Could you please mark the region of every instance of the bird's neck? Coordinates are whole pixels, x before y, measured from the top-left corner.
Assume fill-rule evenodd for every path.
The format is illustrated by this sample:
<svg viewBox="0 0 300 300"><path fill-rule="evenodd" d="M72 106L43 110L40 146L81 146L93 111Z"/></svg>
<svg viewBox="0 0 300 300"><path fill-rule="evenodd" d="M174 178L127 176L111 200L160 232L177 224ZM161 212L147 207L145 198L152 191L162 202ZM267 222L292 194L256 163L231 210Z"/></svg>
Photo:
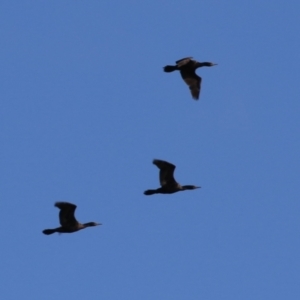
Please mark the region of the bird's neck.
<svg viewBox="0 0 300 300"><path fill-rule="evenodd" d="M87 223L81 224L83 228L87 227L91 227L95 225L94 224L93 222L89 222Z"/></svg>
<svg viewBox="0 0 300 300"><path fill-rule="evenodd" d="M191 185L185 185L180 187L182 188L180 189L185 190L191 190L195 189L195 187Z"/></svg>
<svg viewBox="0 0 300 300"><path fill-rule="evenodd" d="M209 67L213 65L209 62L198 62L196 66L197 68L202 67Z"/></svg>

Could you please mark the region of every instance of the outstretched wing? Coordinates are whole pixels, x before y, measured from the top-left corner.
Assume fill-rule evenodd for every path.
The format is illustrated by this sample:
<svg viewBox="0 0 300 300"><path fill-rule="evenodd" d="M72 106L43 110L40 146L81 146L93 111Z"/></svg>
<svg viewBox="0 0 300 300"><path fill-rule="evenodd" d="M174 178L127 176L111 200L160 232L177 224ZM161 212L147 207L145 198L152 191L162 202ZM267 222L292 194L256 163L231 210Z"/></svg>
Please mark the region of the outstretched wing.
<svg viewBox="0 0 300 300"><path fill-rule="evenodd" d="M176 62L176 63L179 68L187 64L192 61L192 57L187 57L182 59L181 59L177 61Z"/></svg>
<svg viewBox="0 0 300 300"><path fill-rule="evenodd" d="M61 226L65 227L72 226L76 225L78 223L74 215L75 214L75 210L77 206L71 203L65 202L56 202L55 205L57 207L60 209L59 216L59 218Z"/></svg>
<svg viewBox="0 0 300 300"><path fill-rule="evenodd" d="M155 164L160 170L159 177L161 186L173 184L177 184L173 176L174 171L176 167L176 166L168 162L161 160L155 159L154 161L153 159L153 164Z"/></svg>
<svg viewBox="0 0 300 300"><path fill-rule="evenodd" d="M180 73L183 79L188 86L189 86L193 99L198 100L199 98L200 91L201 87L202 78L197 75L194 70L180 70Z"/></svg>

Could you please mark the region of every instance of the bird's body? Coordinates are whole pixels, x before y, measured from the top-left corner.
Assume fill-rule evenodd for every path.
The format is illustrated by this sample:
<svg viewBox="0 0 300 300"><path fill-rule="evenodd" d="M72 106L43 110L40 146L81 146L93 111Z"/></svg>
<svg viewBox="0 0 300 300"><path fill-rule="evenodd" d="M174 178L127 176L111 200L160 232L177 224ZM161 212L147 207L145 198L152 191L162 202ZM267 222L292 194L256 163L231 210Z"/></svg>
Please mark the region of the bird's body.
<svg viewBox="0 0 300 300"><path fill-rule="evenodd" d="M153 164L157 166L160 169L159 176L161 187L157 189L151 190L147 190L143 193L146 195L161 194L172 194L180 191L189 190L200 188L201 187L190 185L186 185L182 186L178 183L176 181L174 178L173 174L176 167L176 166L168 162L162 160L154 159Z"/></svg>
<svg viewBox="0 0 300 300"><path fill-rule="evenodd" d="M101 225L100 223L91 222L82 224L77 221L74 215L75 214L75 210L77 206L71 203L65 202L56 202L54 205L60 209L59 216L61 227L56 228L52 229L47 229L43 230L43 233L47 235L52 234L56 232L61 233L72 233L80 230L85 228L94 226Z"/></svg>
<svg viewBox="0 0 300 300"><path fill-rule="evenodd" d="M193 99L198 100L201 88L201 86L202 78L197 75L195 71L196 71L196 69L201 67L208 66L207 67L216 65L216 64L209 62L196 62L198 61L192 59L192 57L189 57L176 61L176 65L173 66L169 65L165 66L164 69L165 72L172 72L178 70L179 70L182 77L185 82L189 87L190 88Z"/></svg>

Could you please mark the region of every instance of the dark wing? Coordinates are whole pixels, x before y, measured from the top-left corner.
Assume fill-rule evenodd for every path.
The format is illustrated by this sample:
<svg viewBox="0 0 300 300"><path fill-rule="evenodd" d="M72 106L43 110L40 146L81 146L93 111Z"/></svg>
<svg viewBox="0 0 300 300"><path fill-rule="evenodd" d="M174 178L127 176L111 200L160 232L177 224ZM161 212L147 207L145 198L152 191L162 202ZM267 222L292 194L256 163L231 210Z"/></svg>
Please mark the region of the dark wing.
<svg viewBox="0 0 300 300"><path fill-rule="evenodd" d="M193 99L197 100L199 97L201 86L201 84L202 78L197 75L194 70L187 70L183 69L185 70L180 70L180 73L182 77L185 82L189 87L190 88Z"/></svg>
<svg viewBox="0 0 300 300"><path fill-rule="evenodd" d="M168 162L156 159L154 161L153 159L153 164L155 164L160 170L159 177L161 186L172 184L177 184L173 176L174 171L176 167L176 166Z"/></svg>
<svg viewBox="0 0 300 300"><path fill-rule="evenodd" d="M176 62L176 63L179 68L183 66L188 64L188 63L192 61L192 57L187 57L182 59L181 59L177 61Z"/></svg>
<svg viewBox="0 0 300 300"><path fill-rule="evenodd" d="M60 209L59 216L60 223L62 227L74 226L75 225L78 223L74 215L75 214L75 210L77 206L71 203L65 202L58 202L54 205Z"/></svg>

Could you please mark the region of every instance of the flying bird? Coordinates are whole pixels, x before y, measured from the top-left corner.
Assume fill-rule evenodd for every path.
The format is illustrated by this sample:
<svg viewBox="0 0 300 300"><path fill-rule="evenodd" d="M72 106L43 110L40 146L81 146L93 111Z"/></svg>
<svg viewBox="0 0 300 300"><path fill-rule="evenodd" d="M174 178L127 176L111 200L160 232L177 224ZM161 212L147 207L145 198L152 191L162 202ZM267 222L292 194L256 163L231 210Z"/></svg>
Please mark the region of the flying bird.
<svg viewBox="0 0 300 300"><path fill-rule="evenodd" d="M190 185L186 185L182 186L178 183L176 181L174 178L173 174L176 167L176 166L168 162L162 160L154 159L153 164L157 166L160 170L159 174L159 178L161 186L160 188L151 190L147 190L143 193L146 195L161 194L170 194L186 190L193 190L201 187Z"/></svg>
<svg viewBox="0 0 300 300"><path fill-rule="evenodd" d="M204 66L209 67L213 66L218 64L207 62L196 62L198 61L192 59L192 57L188 57L177 61L175 66L169 65L165 66L164 69L165 72L172 72L176 70L179 70L182 77L186 84L189 86L193 99L198 100L199 98L200 91L201 87L202 78L198 76L195 72L197 68L204 67Z"/></svg>
<svg viewBox="0 0 300 300"><path fill-rule="evenodd" d="M56 201L55 206L60 209L59 216L61 227L59 227L52 229L47 229L43 230L44 234L48 235L52 234L56 232L61 233L72 233L80 230L85 228L99 225L103 225L101 223L91 222L82 224L77 221L74 215L77 206L71 203L65 202L57 202Z"/></svg>

